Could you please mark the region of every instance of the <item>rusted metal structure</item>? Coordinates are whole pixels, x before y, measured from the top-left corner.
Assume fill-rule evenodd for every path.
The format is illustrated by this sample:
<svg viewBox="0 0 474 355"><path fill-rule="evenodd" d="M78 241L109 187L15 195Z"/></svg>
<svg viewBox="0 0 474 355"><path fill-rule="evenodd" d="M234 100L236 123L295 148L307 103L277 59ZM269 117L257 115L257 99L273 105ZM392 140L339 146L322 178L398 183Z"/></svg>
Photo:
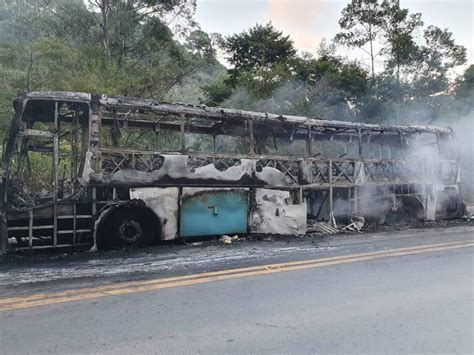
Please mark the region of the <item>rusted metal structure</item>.
<svg viewBox="0 0 474 355"><path fill-rule="evenodd" d="M379 220L405 215L422 219L448 218L461 214L460 171L452 130L430 126L400 126L365 124L180 104L169 104L143 99L65 92L32 92L18 95L14 103L15 112L3 152L1 249L58 247L67 246L95 246L99 248L144 244L184 237L230 233L304 234L310 221L326 221L333 225L346 222L354 215Z"/></svg>

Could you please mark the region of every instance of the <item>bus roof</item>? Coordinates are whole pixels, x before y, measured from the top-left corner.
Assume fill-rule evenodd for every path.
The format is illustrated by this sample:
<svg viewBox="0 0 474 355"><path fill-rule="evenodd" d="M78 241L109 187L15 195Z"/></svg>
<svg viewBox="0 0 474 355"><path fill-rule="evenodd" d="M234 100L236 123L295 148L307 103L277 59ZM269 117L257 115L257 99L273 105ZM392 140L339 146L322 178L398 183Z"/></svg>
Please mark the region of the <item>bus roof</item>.
<svg viewBox="0 0 474 355"><path fill-rule="evenodd" d="M178 103L171 104L150 99L145 99L132 97L120 96L95 95L87 93L66 92L41 91L37 92L20 93L16 98L20 100L59 100L83 102L89 102L94 96L98 97L101 104L112 108L117 107L151 110L158 112L180 115L182 114L197 117L215 119L223 119L238 120L251 119L256 122L281 123L296 124L314 127L343 129L350 130L391 131L410 133L430 133L451 134L452 130L450 128L428 125L396 125L359 123L347 121L329 120L319 119L310 117L290 115L284 115L262 112L246 111L244 110Z"/></svg>

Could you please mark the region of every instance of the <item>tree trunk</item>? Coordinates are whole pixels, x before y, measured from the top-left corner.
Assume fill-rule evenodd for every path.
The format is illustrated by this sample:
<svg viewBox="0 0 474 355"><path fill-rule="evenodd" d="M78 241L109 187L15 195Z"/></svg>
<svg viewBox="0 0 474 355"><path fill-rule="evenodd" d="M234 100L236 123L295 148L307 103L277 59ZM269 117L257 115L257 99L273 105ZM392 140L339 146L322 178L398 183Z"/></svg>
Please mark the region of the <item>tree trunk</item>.
<svg viewBox="0 0 474 355"><path fill-rule="evenodd" d="M104 48L105 53L107 57L110 61L111 58L110 47L109 35L108 30L108 15L110 4L110 0L102 0L100 4L100 8L102 20L102 22L100 25L101 29L102 41Z"/></svg>
<svg viewBox="0 0 474 355"><path fill-rule="evenodd" d="M375 83L375 60L373 50L373 40L372 35L373 37L372 31L372 27L373 26L369 25L369 29L370 47L371 67L372 77L372 79Z"/></svg>

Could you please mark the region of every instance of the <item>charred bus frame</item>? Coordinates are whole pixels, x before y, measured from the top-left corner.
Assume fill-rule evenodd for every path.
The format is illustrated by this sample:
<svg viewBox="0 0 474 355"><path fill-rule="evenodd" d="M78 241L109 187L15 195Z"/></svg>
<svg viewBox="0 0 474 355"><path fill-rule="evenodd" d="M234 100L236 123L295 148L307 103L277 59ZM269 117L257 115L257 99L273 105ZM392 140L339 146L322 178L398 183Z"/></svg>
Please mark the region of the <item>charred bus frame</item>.
<svg viewBox="0 0 474 355"><path fill-rule="evenodd" d="M326 221L333 225L349 220L354 214L382 221L388 216L406 213L421 219L453 218L461 213L460 170L453 133L450 129L432 126L404 126L365 124L210 107L163 103L144 99L63 92L32 92L18 95L14 103L15 112L4 147L1 192L1 250L20 248L78 247L95 245L101 248L149 243L189 236L240 233L304 234L310 221Z"/></svg>

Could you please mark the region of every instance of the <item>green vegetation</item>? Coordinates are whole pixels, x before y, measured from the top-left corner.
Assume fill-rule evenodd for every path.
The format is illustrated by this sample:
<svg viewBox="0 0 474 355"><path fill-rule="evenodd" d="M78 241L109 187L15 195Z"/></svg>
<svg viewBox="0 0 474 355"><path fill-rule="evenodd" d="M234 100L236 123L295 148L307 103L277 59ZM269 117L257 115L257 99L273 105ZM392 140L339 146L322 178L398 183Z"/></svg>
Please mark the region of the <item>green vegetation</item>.
<svg viewBox="0 0 474 355"><path fill-rule="evenodd" d="M350 0L337 20L341 30L330 44L324 40L316 54L298 53L291 38L281 32L271 24L257 25L243 32L226 37L204 33L194 21L195 0L6 0L0 7L0 131L5 132L11 112L11 100L17 91L56 90L94 92L155 98L160 100L201 103L275 112L317 116L324 118L376 122L411 122L416 121L429 122L469 113L471 107L473 67L468 68L463 76L456 78L454 69L466 63L466 49L456 44L450 31L424 23L420 14L401 7L398 0ZM336 55L338 47L359 48L370 57L368 65ZM227 69L215 59L219 49L229 64Z"/></svg>

